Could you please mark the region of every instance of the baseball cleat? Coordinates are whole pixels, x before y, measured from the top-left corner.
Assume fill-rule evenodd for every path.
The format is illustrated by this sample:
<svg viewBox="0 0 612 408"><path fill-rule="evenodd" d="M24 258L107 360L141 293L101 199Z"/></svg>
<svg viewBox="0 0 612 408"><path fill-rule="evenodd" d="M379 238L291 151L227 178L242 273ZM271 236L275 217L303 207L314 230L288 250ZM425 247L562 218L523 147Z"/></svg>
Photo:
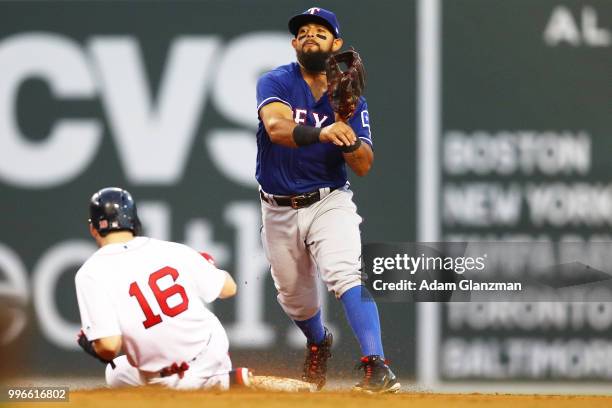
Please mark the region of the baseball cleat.
<svg viewBox="0 0 612 408"><path fill-rule="evenodd" d="M377 355L369 355L371 356L362 357L359 364L356 367L356 369L364 369L364 379L358 383L353 387L353 391L373 394L378 393L396 393L400 390L401 386L396 377L390 369L383 358Z"/></svg>
<svg viewBox="0 0 612 408"><path fill-rule="evenodd" d="M230 384L230 388L252 388L253 372L249 368L243 367L237 367L230 371L229 374Z"/></svg>
<svg viewBox="0 0 612 408"><path fill-rule="evenodd" d="M325 334L323 342L320 344L315 344L308 341L303 371L302 379L305 381L316 385L317 389L320 390L326 384L327 361L331 356L331 349L333 341L333 337L330 331L325 327Z"/></svg>

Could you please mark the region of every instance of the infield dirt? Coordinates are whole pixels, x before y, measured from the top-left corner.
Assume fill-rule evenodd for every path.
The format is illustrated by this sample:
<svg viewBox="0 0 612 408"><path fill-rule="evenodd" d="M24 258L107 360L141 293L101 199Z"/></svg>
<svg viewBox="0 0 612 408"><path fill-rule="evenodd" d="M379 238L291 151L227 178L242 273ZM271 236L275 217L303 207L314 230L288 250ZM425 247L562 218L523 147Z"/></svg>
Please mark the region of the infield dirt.
<svg viewBox="0 0 612 408"><path fill-rule="evenodd" d="M277 393L246 391L216 392L208 391L177 391L151 387L138 388L117 390L103 389L70 392L70 402L34 403L23 402L1 404L7 407L21 408L32 407L48 407L59 408L63 407L158 408L209 408L213 407L228 408L256 407L275 408L337 408L349 406L375 408L451 408L477 407L496 408L501 407L548 408L566 408L573 407L603 408L612 406L612 396L559 396L527 395L402 393L393 395L374 396L343 392L301 393Z"/></svg>

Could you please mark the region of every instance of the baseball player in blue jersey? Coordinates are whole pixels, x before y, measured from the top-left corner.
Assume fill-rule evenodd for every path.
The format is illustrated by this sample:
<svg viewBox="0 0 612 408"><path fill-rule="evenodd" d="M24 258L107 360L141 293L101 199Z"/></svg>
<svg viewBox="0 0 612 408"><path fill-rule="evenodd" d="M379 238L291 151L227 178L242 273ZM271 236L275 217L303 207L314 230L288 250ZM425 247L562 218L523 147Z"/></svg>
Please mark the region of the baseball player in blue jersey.
<svg viewBox="0 0 612 408"><path fill-rule="evenodd" d="M373 392L397 392L400 384L385 362L377 307L370 294L361 285L361 244L359 227L361 219L357 212L347 178L346 164L359 176L367 175L373 160L372 141L367 104L364 98L360 98L356 111L346 123L338 120L328 100L325 62L330 55L339 51L343 43L335 14L322 8L312 8L290 19L289 30L295 36L291 41L299 62L281 66L263 75L257 83L257 108L260 121L257 136L258 149L256 171L262 204L262 241L278 294L278 301L285 312L305 334L308 343L302 379L316 384L319 389L325 384L328 359L331 355L332 335L323 325L317 288L317 271L326 286L343 304L348 321L359 341L362 357L359 361L365 377L353 388L358 391Z"/></svg>

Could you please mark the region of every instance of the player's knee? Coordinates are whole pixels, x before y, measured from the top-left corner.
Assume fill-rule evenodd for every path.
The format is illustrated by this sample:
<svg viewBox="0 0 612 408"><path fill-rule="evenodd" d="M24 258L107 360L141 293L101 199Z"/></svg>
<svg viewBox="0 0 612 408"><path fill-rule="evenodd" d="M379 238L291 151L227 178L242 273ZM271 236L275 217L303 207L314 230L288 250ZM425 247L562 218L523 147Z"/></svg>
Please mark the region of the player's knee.
<svg viewBox="0 0 612 408"><path fill-rule="evenodd" d="M310 307L305 307L301 308L298 310L296 316L292 319L296 320L301 321L309 319L316 315L320 308L320 306L308 306Z"/></svg>
<svg viewBox="0 0 612 408"><path fill-rule="evenodd" d="M279 295L277 299L279 303L285 312L291 319L300 321L309 319L317 313L320 308L317 300L309 299L304 299L303 301L297 297L286 297Z"/></svg>
<svg viewBox="0 0 612 408"><path fill-rule="evenodd" d="M108 364L106 367L105 374L105 378L107 386L111 388L113 388L124 387L128 385L120 381L120 374Z"/></svg>
<svg viewBox="0 0 612 408"><path fill-rule="evenodd" d="M329 291L334 293L336 297L340 296L347 290L353 287L361 284L361 275L360 264L352 262L338 262L331 264L321 265L320 271L322 279Z"/></svg>
<svg viewBox="0 0 612 408"><path fill-rule="evenodd" d="M105 372L105 379L108 387L113 388L126 387L144 385L144 382L141 380L139 371L130 365L125 355L119 357L114 360L116 367L112 368L110 364L107 364Z"/></svg>
<svg viewBox="0 0 612 408"><path fill-rule="evenodd" d="M345 292L354 287L361 285L361 277L359 274L355 276L353 275L346 276L334 282L333 286L330 289L338 300Z"/></svg>

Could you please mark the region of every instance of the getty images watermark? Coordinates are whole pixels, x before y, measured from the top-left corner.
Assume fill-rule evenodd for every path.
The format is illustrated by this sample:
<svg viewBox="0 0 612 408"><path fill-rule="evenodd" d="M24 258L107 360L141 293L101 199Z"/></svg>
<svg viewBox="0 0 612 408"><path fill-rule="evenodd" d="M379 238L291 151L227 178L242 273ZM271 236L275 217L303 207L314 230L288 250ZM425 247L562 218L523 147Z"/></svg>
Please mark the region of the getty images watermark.
<svg viewBox="0 0 612 408"><path fill-rule="evenodd" d="M487 254L479 257L426 256L422 254L416 257L405 254L397 254L393 257L375 257L373 261L372 274L380 275L388 271L402 271L414 276L418 271L436 271L453 272L459 275L473 271L484 271ZM426 290L435 291L440 290L444 291L461 289L462 290L506 290L519 291L523 288L521 282L480 282L469 279L461 279L457 282L447 282L434 279L430 281L422 279L418 286L416 281L408 279L401 279L397 282L386 282L382 279L374 279L373 284L374 290Z"/></svg>
<svg viewBox="0 0 612 408"><path fill-rule="evenodd" d="M612 258L612 242L593 243L595 249L585 253L584 244L544 242L495 242L410 243L380 243L364 245L362 253L362 272L363 284L375 298L385 301L416 301L439 302L462 301L612 301L612 259L602 259L603 255Z"/></svg>

